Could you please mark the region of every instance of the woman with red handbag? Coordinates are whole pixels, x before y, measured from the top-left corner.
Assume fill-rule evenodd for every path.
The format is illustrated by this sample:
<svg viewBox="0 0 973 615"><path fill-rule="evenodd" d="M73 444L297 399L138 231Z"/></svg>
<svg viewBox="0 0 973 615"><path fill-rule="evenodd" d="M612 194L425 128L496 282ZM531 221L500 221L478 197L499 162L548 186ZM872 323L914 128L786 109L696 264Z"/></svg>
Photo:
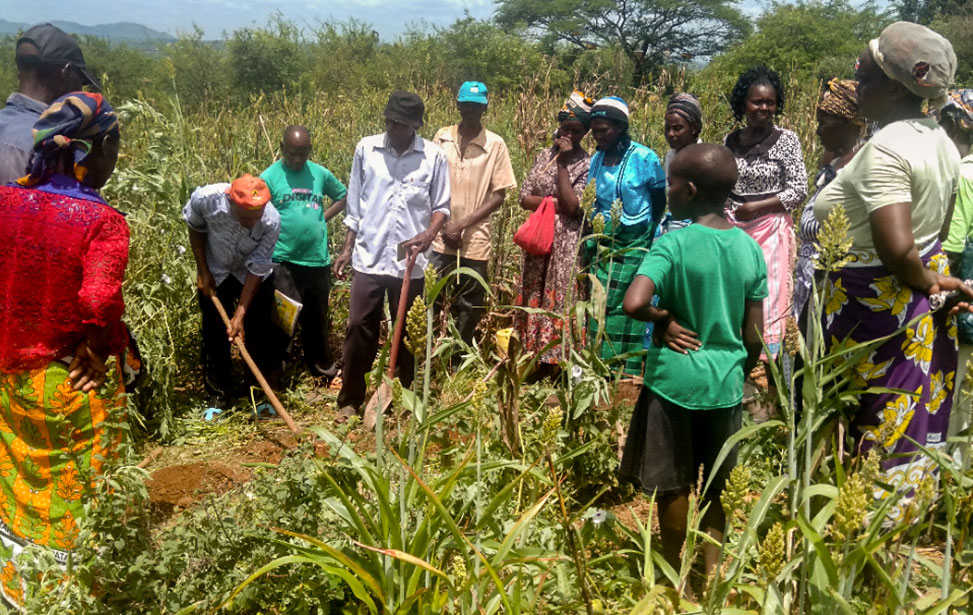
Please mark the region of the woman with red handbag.
<svg viewBox="0 0 973 615"><path fill-rule="evenodd" d="M553 145L541 151L521 187L520 202L522 207L535 213L525 226L530 244L518 242L525 250L518 305L557 314L564 314L570 291L577 294L576 275L583 220L580 198L587 182L589 155L580 145L590 126L590 112L593 102L580 91L574 91L557 115L559 125ZM515 315L515 325L526 351L539 354L537 377L555 376L558 371L558 363L562 357L562 344L551 344L563 337L562 328L570 321L547 314L518 310ZM551 218L553 218L553 236L546 254L542 244L550 230ZM553 206L554 216L536 210Z"/></svg>

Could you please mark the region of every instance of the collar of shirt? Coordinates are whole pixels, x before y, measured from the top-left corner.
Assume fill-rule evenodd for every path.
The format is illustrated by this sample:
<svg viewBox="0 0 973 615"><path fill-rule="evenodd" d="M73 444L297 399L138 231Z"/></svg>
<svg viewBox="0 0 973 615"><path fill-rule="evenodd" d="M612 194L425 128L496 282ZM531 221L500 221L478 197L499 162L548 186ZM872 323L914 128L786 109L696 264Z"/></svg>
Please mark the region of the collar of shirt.
<svg viewBox="0 0 973 615"><path fill-rule="evenodd" d="M439 136L444 141L451 141L456 143L457 147L461 140L459 132L459 124L451 126L449 130ZM469 144L476 145L486 152L487 140L487 132L485 128L481 126L481 131L472 139L467 143Z"/></svg>
<svg viewBox="0 0 973 615"><path fill-rule="evenodd" d="M384 136L380 145L375 146L376 149L384 149L389 151L393 155L400 158L413 152L424 152L424 145L423 140L416 132L414 134L412 142L406 150L400 154L390 143L388 134L384 132Z"/></svg>
<svg viewBox="0 0 973 615"><path fill-rule="evenodd" d="M10 107L16 107L37 114L43 113L50 105L29 97L19 92L13 92L8 97L5 104Z"/></svg>

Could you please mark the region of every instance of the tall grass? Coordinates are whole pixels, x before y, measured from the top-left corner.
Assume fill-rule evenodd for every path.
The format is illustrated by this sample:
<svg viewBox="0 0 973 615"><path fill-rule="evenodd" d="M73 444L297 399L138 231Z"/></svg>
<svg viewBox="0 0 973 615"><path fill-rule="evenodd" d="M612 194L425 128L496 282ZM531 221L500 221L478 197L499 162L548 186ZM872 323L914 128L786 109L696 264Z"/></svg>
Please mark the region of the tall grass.
<svg viewBox="0 0 973 615"><path fill-rule="evenodd" d="M312 159L331 169L339 179L346 180L357 140L383 130L382 113L389 91L368 88L353 95L337 93L328 96L290 95L285 92L254 97L248 107L206 105L186 112L177 97L158 107L138 99L119 105L123 128L122 154L117 171L105 190L110 203L127 214L132 231L131 262L125 288L128 309L125 315L142 345L156 386L145 402L154 417L153 427L166 436L173 411L179 414L193 399L171 393L194 382L198 360L198 317L194 295L194 265L180 211L195 186L229 180L245 172L258 173L275 161L281 130L290 123L308 126L313 143ZM719 141L735 126L726 101L733 79L693 80L683 73L663 74L655 85L634 90L603 90L599 83L582 84L590 95L622 94L632 109L631 135L663 156L666 149L661 127L665 104L671 92L688 89L698 94L704 105L704 140ZM519 91L493 93L484 124L506 139L517 178L523 179L539 149L550 144L557 112L568 92L553 90L548 72L540 71ZM525 217L516 190L510 191L506 205L495 215L491 279L493 306L510 305L517 292L521 254L510 237ZM788 112L780 118L780 124L796 131L802 140L809 165L817 157L813 121L816 84L788 82ZM429 139L439 127L458 122L454 92L438 85L419 92L426 102L426 119L421 134ZM340 338L347 307L347 288L339 282L334 293L335 337ZM343 243L344 230L339 219L331 221L330 235L333 249ZM488 320L488 327L498 327L502 322Z"/></svg>
<svg viewBox="0 0 973 615"><path fill-rule="evenodd" d="M844 362L864 347L829 356L817 331L795 349L806 363L804 389L794 391L792 371L781 365L771 374L781 390L782 420L745 428L733 440L741 445L740 466L726 490L727 538L718 575L706 581L694 570L694 550L709 538L697 528L702 512L694 505L685 556L678 570L669 567L654 545L651 517L624 524L602 509L616 458L605 405L612 371L589 347L569 353L564 370L573 377L565 389L523 383L532 357L492 355L489 335L460 371L447 379L441 364L456 342L435 337L431 310L412 316L410 338L424 337L423 370L412 392L396 387L395 415L385 424L377 455L354 450L341 434L316 430L331 451L327 459L300 466L312 476L304 493L329 511L331 523L313 532L282 527L277 545L290 551L257 571L240 591L251 598L254 579L279 574L295 564L309 564L353 595L344 612L404 613L683 612L734 613L945 613L968 604L973 548L969 529L973 478L950 458L938 454L943 496L917 500L911 521L889 529L873 522L898 496L877 500L870 496L880 487L868 461L841 455L843 412L851 401L842 389ZM309 127L314 145L312 158L346 179L357 140L381 130L387 90L367 89L355 94L257 96L245 108L213 105L186 111L176 98L158 106L139 99L118 105L123 121L123 158L105 193L110 203L127 213L132 232L131 264L125 287L128 320L143 347L152 377L141 406L159 436L166 438L174 417L200 402L190 393L198 380L198 314L194 294L194 264L179 211L195 186L259 172L273 161L282 128L295 122ZM726 100L735 76L665 74L653 86L610 92L596 82L582 85L592 95L620 94L631 103L633 137L663 155L662 116L670 93L692 90L704 102L704 141L719 141L735 126ZM539 149L549 144L555 116L567 92L553 90L546 72L538 71L520 91L494 92L484 124L506 139L518 179L524 177ZM518 284L521 256L510 237L524 217L514 190L495 219L488 332L504 323ZM813 111L818 84L787 81L787 110L779 122L800 136L809 170L817 166ZM432 84L419 92L427 103L424 137L457 120L453 91ZM332 302L339 338L347 305L347 285L338 282ZM240 596L222 587L213 590L230 612L238 608ZM571 306L570 317L599 314L594 301ZM920 547L924 541L943 546L944 560L930 559ZM344 240L339 220L330 229L333 246ZM795 396L803 397L805 412L798 420L792 410ZM543 402L556 392L561 406L553 409ZM442 284L428 284L427 306ZM205 608L193 597L185 612Z"/></svg>

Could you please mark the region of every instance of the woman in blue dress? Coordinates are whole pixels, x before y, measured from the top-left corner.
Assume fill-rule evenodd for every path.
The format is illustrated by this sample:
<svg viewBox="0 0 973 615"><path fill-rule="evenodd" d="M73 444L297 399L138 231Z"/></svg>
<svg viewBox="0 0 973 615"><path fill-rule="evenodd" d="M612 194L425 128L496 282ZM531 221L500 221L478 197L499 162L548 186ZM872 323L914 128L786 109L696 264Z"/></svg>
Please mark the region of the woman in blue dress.
<svg viewBox="0 0 973 615"><path fill-rule="evenodd" d="M596 199L592 213L593 218L601 217L605 226L591 250L591 270L606 292L606 311L603 324L592 318L589 330L593 340L601 339L601 357L610 361L620 357L620 366L627 375L639 376L642 372L645 324L627 317L622 308L624 295L650 245L665 211L665 174L658 157L651 149L632 140L629 134L629 108L623 99L612 96L597 100L591 111L591 133L597 145L597 151L591 160L589 178L596 182Z"/></svg>

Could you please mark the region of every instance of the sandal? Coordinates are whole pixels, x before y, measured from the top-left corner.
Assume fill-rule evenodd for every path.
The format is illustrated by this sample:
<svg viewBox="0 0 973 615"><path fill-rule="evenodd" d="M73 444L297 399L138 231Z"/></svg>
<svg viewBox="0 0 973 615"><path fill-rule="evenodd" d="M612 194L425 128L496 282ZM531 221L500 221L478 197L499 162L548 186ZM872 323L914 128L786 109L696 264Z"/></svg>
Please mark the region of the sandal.
<svg viewBox="0 0 973 615"><path fill-rule="evenodd" d="M357 416L357 410L353 406L347 405L340 408L335 418L335 424L344 424L348 422L352 417Z"/></svg>
<svg viewBox="0 0 973 615"><path fill-rule="evenodd" d="M279 415L274 408L268 403L264 403L257 406L254 411L254 416L255 420L270 420L275 418Z"/></svg>

